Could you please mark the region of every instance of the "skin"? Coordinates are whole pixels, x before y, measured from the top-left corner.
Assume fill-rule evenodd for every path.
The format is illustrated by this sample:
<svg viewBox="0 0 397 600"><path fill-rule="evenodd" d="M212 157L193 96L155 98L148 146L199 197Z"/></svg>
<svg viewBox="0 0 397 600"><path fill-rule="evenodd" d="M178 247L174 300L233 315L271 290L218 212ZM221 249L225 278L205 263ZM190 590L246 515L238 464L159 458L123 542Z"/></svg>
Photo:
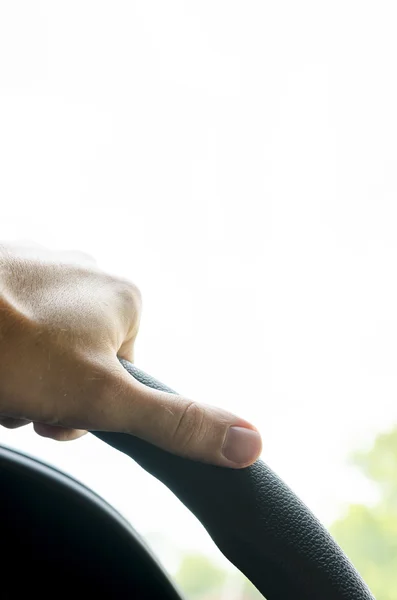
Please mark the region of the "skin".
<svg viewBox="0 0 397 600"><path fill-rule="evenodd" d="M117 357L134 361L134 345L138 333L142 307L141 295L136 285L126 279L116 277L99 269L94 259L80 252L58 252L30 243L25 244L0 242L0 425L11 429L32 423L36 434L60 441L75 440L91 430L118 431L135 435L171 452L196 460L233 468L245 467L254 462L261 452L261 438L255 427L243 419L222 409L149 388L132 378L120 364ZM221 453L230 427L238 427L237 432L245 431L249 446L244 454L242 442L234 443L239 460L230 460Z"/></svg>

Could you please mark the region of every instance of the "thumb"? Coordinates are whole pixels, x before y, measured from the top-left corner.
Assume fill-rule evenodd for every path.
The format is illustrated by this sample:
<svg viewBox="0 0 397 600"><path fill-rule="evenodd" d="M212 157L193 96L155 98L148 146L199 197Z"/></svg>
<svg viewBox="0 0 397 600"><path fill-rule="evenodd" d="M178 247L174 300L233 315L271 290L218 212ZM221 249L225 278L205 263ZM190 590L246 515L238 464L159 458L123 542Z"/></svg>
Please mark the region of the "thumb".
<svg viewBox="0 0 397 600"><path fill-rule="evenodd" d="M112 423L112 429L139 437L172 453L192 459L220 466L235 468L245 467L253 463L261 453L262 445L260 434L253 425L229 412L211 405L198 403L182 396L155 389L142 384L129 374L118 362L112 371L114 384L108 391L112 396L107 404L111 413L108 418L103 414L107 423Z"/></svg>

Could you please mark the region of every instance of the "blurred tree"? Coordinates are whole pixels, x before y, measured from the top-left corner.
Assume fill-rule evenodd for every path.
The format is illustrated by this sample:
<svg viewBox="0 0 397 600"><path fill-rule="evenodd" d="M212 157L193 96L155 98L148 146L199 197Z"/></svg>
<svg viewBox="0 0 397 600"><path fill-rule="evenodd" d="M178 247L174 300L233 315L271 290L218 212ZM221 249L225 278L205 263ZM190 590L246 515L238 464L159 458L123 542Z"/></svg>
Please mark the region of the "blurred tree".
<svg viewBox="0 0 397 600"><path fill-rule="evenodd" d="M179 569L175 577L177 583L188 600L232 600L263 600L263 597L249 581L239 572L231 573L217 566L207 557L198 553L191 553L184 556Z"/></svg>
<svg viewBox="0 0 397 600"><path fill-rule="evenodd" d="M177 583L189 599L196 600L203 599L206 597L210 598L210 595L219 594L226 576L225 571L217 566L207 557L198 553L191 553L184 556L175 578Z"/></svg>
<svg viewBox="0 0 397 600"><path fill-rule="evenodd" d="M357 452L352 456L351 460L378 488L380 494L378 503L370 508L366 506L357 504L349 507L346 515L334 523L330 530L332 534L349 557L371 589L377 600L397 600L397 426L389 432L379 435L375 440L371 449L365 452Z"/></svg>
<svg viewBox="0 0 397 600"><path fill-rule="evenodd" d="M369 451L353 453L350 461L358 468L377 486L379 493L379 500L374 507L357 504L349 506L346 514L331 526L330 531L352 561L369 586L377 600L397 600L397 425L391 432L379 434ZM200 554L189 554L184 557L176 577L177 582L189 600L225 600L227 577L227 572L218 567L208 558ZM258 600L263 596L245 579L239 600Z"/></svg>

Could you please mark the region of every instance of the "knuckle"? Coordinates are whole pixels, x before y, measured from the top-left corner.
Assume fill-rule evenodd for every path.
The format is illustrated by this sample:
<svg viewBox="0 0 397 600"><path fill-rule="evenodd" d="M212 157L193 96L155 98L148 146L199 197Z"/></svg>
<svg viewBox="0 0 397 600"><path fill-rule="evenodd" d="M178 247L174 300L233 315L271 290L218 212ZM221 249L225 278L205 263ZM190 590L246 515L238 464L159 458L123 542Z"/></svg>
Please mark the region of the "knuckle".
<svg viewBox="0 0 397 600"><path fill-rule="evenodd" d="M138 286L128 279L113 275L102 271L101 278L106 287L113 298L117 298L124 310L132 311L135 313L140 313L142 304L142 296Z"/></svg>
<svg viewBox="0 0 397 600"><path fill-rule="evenodd" d="M189 401L184 408L172 436L173 442L178 449L181 450L188 448L204 437L205 433L205 409L197 403L193 401Z"/></svg>
<svg viewBox="0 0 397 600"><path fill-rule="evenodd" d="M118 279L115 285L114 290L116 294L117 301L121 306L121 310L119 314L123 320L126 331L126 337L129 339L135 337L138 331L141 316L142 306L142 299L140 291L134 283L124 279Z"/></svg>
<svg viewBox="0 0 397 600"><path fill-rule="evenodd" d="M134 306L140 306L142 301L141 293L137 285L131 281L125 278L117 278L117 290L123 299L128 303L133 303Z"/></svg>

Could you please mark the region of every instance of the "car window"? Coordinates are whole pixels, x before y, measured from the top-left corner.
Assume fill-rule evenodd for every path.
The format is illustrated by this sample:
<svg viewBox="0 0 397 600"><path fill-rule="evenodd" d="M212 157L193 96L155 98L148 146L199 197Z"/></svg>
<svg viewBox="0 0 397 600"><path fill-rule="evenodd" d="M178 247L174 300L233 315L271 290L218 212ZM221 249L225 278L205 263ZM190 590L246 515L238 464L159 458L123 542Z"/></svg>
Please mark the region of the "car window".
<svg viewBox="0 0 397 600"><path fill-rule="evenodd" d="M131 279L141 288L144 308L136 350L136 365L190 398L228 408L257 425L263 435L263 458L294 490L335 535L380 600L390 599L397 557L395 549L397 470L397 318L397 260L396 49L393 3L235 2L97 2L86 0L82 2L9 2L0 4L0 240L32 240L55 249L79 249L95 256L102 268ZM205 530L174 495L126 457L89 436L66 445L37 437L29 427L16 431L0 430L0 442L26 451L69 472L108 499L141 532L190 599L203 600L252 599L255 595L213 544ZM376 561L371 558L374 545L382 549Z"/></svg>

